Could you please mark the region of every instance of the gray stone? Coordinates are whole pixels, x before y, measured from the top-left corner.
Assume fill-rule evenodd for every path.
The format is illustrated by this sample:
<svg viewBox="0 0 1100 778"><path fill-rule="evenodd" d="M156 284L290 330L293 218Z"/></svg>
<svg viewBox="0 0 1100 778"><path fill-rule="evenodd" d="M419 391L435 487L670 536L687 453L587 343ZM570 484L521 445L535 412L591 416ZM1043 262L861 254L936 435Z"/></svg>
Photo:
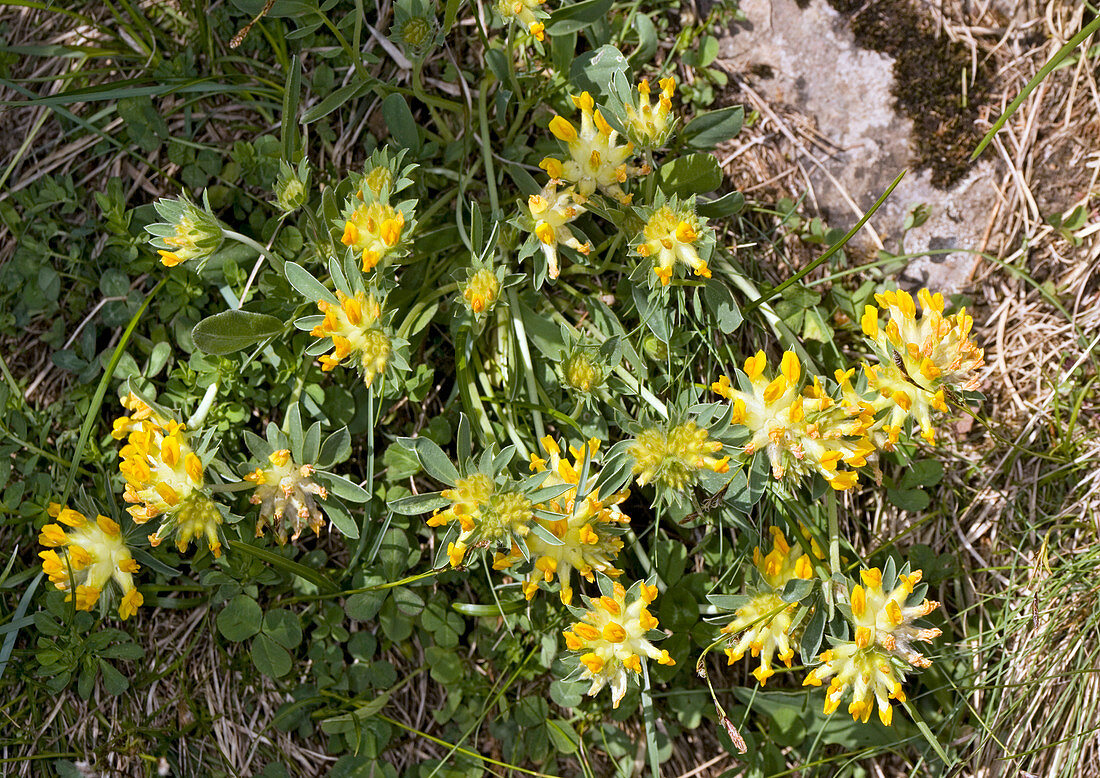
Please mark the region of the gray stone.
<svg viewBox="0 0 1100 778"><path fill-rule="evenodd" d="M748 20L734 26L730 36L721 41L720 55L731 68L744 74L747 83L771 107L783 106L809 117L830 148L809 148L810 142L800 137L800 161L809 174L815 201L828 225L848 230L859 218L849 199L862 211L869 209L899 172L909 165L912 123L894 110L892 57L858 47L844 19L823 0L809 0L802 9L795 0L742 0L738 6ZM992 164L984 161L948 191L932 187L930 171L910 171L869 222L886 250L895 253L916 253L933 249L979 249L997 195ZM911 288L926 285L948 294L962 290L969 282L979 259L974 254L959 252L917 258L897 279L900 285ZM903 235L903 221L910 206L925 202L931 215L925 224ZM879 247L866 229L853 239L853 249L871 257Z"/></svg>

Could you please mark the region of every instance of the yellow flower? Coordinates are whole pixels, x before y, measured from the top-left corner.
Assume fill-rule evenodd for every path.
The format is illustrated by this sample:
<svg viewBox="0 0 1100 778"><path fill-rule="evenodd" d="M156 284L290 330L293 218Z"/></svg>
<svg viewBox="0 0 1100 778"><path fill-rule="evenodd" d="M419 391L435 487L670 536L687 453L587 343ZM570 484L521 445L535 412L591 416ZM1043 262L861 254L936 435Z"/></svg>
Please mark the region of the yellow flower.
<svg viewBox="0 0 1100 778"><path fill-rule="evenodd" d="M581 244L566 225L573 221L586 210L580 203L572 186L558 192L556 181L550 181L539 194L530 196L528 200L528 208L533 225L533 232L537 239L547 260L550 278L557 278L560 272L558 257L558 245L565 245L587 256L591 249L590 243Z"/></svg>
<svg viewBox="0 0 1100 778"><path fill-rule="evenodd" d="M536 516L533 521L562 542L555 545L544 540L536 533L530 533L524 538L534 565L523 586L526 599L533 599L541 579L550 584L556 576L561 585L560 600L567 605L572 601L571 573L575 570L589 582L594 581L595 572L614 577L622 573L611 564L623 546L619 538L608 532L610 526L629 523L629 519L617 506L629 496L627 491L615 493L600 501L594 491L599 474L592 463L599 446L599 440L591 440L586 445L590 462L589 477L584 487L589 492L578 505L576 498L578 485L585 455L585 450L570 447L573 463L562 457L561 447L547 435L540 442L548 458L532 455L530 469L537 472L550 471L542 486L569 485L573 487L546 503L535 507L561 517L552 519ZM509 554L497 554L493 567L503 571L523 558L518 546L513 546Z"/></svg>
<svg viewBox="0 0 1100 778"><path fill-rule="evenodd" d="M119 440L126 438L127 442L120 450L120 471L127 481L123 499L131 505L127 510L138 525L158 516L163 516L160 528L148 538L154 547L184 524L192 525L196 516L204 517L203 532L215 557L221 554L216 528L221 522L220 514L207 495L202 462L191 448L189 437L183 424L161 415L132 393L121 403L130 413L115 420L112 435ZM186 549L189 539L196 534L181 531L176 542L181 551Z"/></svg>
<svg viewBox="0 0 1100 778"><path fill-rule="evenodd" d="M672 105L670 101L676 90L675 78L668 77L660 80L661 92L655 104L650 103L650 85L646 78L641 79L637 88L638 96L638 103L637 107L629 103L625 104L626 118L626 129L633 141L639 146L652 149L661 146L668 137L675 123L675 118L670 119Z"/></svg>
<svg viewBox="0 0 1100 778"><path fill-rule="evenodd" d="M865 648L876 645L916 667L923 668L930 666L931 661L914 648L913 641L930 642L943 633L937 628L926 629L913 626L914 620L926 616L939 607L939 603L925 599L917 605L905 605L923 575L920 570L898 575L898 584L889 592L883 591L881 570L876 568L861 571L862 585L857 584L852 587L849 598L855 623L855 642L858 647Z"/></svg>
<svg viewBox="0 0 1100 778"><path fill-rule="evenodd" d="M465 285L462 290L462 296L471 311L475 314L485 313L492 309L498 299L501 285L498 277L490 268L483 267L471 272Z"/></svg>
<svg viewBox="0 0 1100 778"><path fill-rule="evenodd" d="M217 251L224 238L222 227L203 198L205 207L201 208L185 194L177 198L162 198L154 203L155 210L164 221L148 225L145 230L153 236L151 243L158 251L163 265L172 267L191 260L203 261Z"/></svg>
<svg viewBox="0 0 1100 778"><path fill-rule="evenodd" d="M368 272L400 247L406 220L402 212L383 202L372 201L358 204L351 208L349 214L345 217L341 242L352 249L361 256L362 270Z"/></svg>
<svg viewBox="0 0 1100 778"><path fill-rule="evenodd" d="M74 601L77 610L92 610L108 582L113 580L122 592L118 608L119 618L126 621L142 604L144 599L134 586L133 575L139 571L139 565L134 561L122 535L119 525L106 516L99 515L94 522L76 511L51 502L47 513L60 523L44 525L38 542L48 549L39 553L44 571L56 588L69 593L65 601Z"/></svg>
<svg viewBox="0 0 1100 778"><path fill-rule="evenodd" d="M325 319L313 328L310 334L318 338L331 338L333 342L333 352L320 357L323 372L331 371L352 354L357 355L359 367L366 385L370 386L375 377L383 373L390 361L393 351L393 342L380 325L381 309L374 296L360 291L352 298L337 290L338 305L320 299L317 304Z"/></svg>
<svg viewBox="0 0 1100 778"><path fill-rule="evenodd" d="M428 526L436 527L457 522L460 528L459 539L449 544L448 554L452 567L461 565L468 547L512 546L513 536L527 537L533 517L531 501L525 496L517 492L503 490L488 476L479 472L457 480L454 487L443 491L440 495L451 502L451 506L434 514L427 522Z"/></svg>
<svg viewBox="0 0 1100 778"><path fill-rule="evenodd" d="M855 471L839 469L842 463L853 469L866 465L868 457L874 453L874 445L865 435L873 420L873 414L865 407L838 403L828 396L817 377L803 388L801 363L793 352L786 352L781 361L779 374L772 378L767 375L767 360L762 350L745 360L744 371L752 386L752 392L742 392L733 388L730 379L723 375L710 388L732 403L731 424L746 426L751 436L744 447L745 456L751 456L762 450L767 453L775 479L791 478L798 479L818 473L836 490L850 489L858 480Z"/></svg>
<svg viewBox="0 0 1100 778"><path fill-rule="evenodd" d="M678 263L689 267L697 277L711 278L711 273L707 264L700 256L697 249L703 238L704 226L695 214L693 207L674 202L672 206L664 205L657 208L649 215L634 250L641 256L652 259L655 273L663 285L669 285L674 269Z"/></svg>
<svg viewBox="0 0 1100 778"><path fill-rule="evenodd" d="M880 327L880 309L867 305L861 321L863 332L874 342L880 361L879 365L863 365L870 390L878 396L873 405L875 410L890 408L888 420L882 427L885 438L883 448L890 451L897 441L906 417L912 417L921 428L923 438L932 445L936 441L931 419L933 411L947 412L946 399L954 392L976 388L980 380L976 372L984 366L983 351L968 340L974 321L965 309L945 318L943 297L923 289L917 295L922 309L920 320L916 319L916 305L911 295L904 291L889 291L876 295L876 302L886 311L887 323Z"/></svg>
<svg viewBox="0 0 1100 778"><path fill-rule="evenodd" d="M722 450L723 444L719 441L708 439L708 431L697 426L694 421L689 421L669 429L655 427L642 431L630 445L627 452L634 460L633 472L640 487L652 482L677 490L682 490L696 479L699 470L706 468L718 473L727 473L729 457L716 458L711 455Z"/></svg>
<svg viewBox="0 0 1100 778"><path fill-rule="evenodd" d="M545 29L544 24L540 19L549 17L546 13L541 10L542 0L497 0L495 8L505 21L511 18L524 25L537 40L543 41L545 36Z"/></svg>
<svg viewBox="0 0 1100 778"><path fill-rule="evenodd" d="M664 665L675 665L667 650L658 650L646 637L648 631L658 628L658 621L647 609L657 595L657 588L642 583L628 601L628 592L620 583L614 583L612 596L603 596L596 599L584 598L589 609L581 620L563 633L568 649L580 653L579 662L584 668L580 679L593 681L587 695L594 696L607 684L612 690L613 706L617 708L626 692L629 677L627 669L636 675L641 674L641 663L645 657Z"/></svg>
<svg viewBox="0 0 1100 778"><path fill-rule="evenodd" d="M905 678L903 672L891 656L875 646L863 648L854 643L846 641L822 653L819 658L822 664L812 670L803 681L803 685L819 686L824 679L833 678L826 693L823 713L828 714L835 712L848 691L852 691L852 701L847 708L853 719L867 722L877 703L879 717L883 724L889 726L892 721L893 710L890 703L891 698L903 703L906 697L901 685Z"/></svg>
<svg viewBox="0 0 1100 778"><path fill-rule="evenodd" d="M289 450L283 449L269 455L269 467L265 469L258 468L244 477L255 484L255 491L249 501L260 506L259 517L256 524L256 537L262 537L265 524L270 523L280 544L286 544L288 526L293 528L292 540L297 540L307 524L319 535L324 520L313 498L314 495L323 500L327 499L327 489L310 479L315 469L310 465L300 465L292 460Z"/></svg>
<svg viewBox="0 0 1100 778"><path fill-rule="evenodd" d="M551 132L568 146L569 157L565 162L552 157L545 158L541 165L553 179L565 180L576 185L575 199L583 204L597 188L623 205L629 203L632 196L625 193L621 186L631 174L649 174L648 166L637 170L626 163L633 154L633 144L615 146L617 134L595 106L593 98L587 91L571 98L582 114L580 131L565 118L556 115L549 125Z"/></svg>
<svg viewBox="0 0 1100 778"><path fill-rule="evenodd" d="M749 649L754 657L760 656L760 667L752 672L762 686L775 672L772 668L772 660L776 656L789 668L794 655L790 640L793 616L798 604L784 602L780 595L787 583L794 578L807 579L813 576L813 567L809 556L797 546L790 546L781 530L773 525L770 529L773 539L772 549L765 557L759 547L754 548L753 562L769 588L757 591L746 604L736 610L735 617L721 632L731 636L731 642L725 650L730 665L743 658L745 651ZM742 637L734 644L732 637L740 633Z"/></svg>

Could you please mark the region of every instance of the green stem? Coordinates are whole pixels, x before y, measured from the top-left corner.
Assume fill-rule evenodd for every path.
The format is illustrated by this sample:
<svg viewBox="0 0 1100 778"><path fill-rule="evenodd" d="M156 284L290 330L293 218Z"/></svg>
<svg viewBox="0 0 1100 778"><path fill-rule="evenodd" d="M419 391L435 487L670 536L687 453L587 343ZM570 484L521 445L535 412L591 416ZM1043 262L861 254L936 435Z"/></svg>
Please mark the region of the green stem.
<svg viewBox="0 0 1100 778"><path fill-rule="evenodd" d="M500 212L494 166L491 149L489 145L489 129L486 104L489 85L489 81L487 77L482 81L479 93L478 110L482 152L488 185L491 210L494 219L499 218Z"/></svg>

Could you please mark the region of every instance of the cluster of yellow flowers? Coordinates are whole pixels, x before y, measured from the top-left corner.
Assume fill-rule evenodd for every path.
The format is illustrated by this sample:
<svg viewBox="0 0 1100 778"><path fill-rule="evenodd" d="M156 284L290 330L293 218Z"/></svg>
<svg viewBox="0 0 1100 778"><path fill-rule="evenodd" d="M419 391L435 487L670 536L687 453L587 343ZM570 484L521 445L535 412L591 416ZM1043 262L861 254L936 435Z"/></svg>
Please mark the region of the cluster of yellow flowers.
<svg viewBox="0 0 1100 778"><path fill-rule="evenodd" d="M143 597L134 586L133 575L139 571L139 565L132 557L118 524L106 516L100 515L93 521L75 510L54 503L49 505L48 514L58 522L47 524L41 530L39 542L48 549L39 553L45 574L57 589L68 592L67 601L73 601L77 610L91 610L98 601L109 581L113 580L122 593L118 608L120 619L127 620L143 603Z"/></svg>
<svg viewBox="0 0 1100 778"><path fill-rule="evenodd" d="M730 423L747 428L749 437L741 449L745 458L765 450L775 479L803 479L817 472L835 489L846 490L858 484L857 469L872 463L878 450L893 451L908 417L915 418L927 443L935 442L931 411L947 411L946 396L977 387L977 371L983 366L982 351L967 339L973 320L964 310L950 316L943 316L943 298L924 289L918 295L925 312L917 323L913 298L905 291L887 292L875 297L890 317L886 327L879 327L879 309L868 305L862 320L863 331L872 339L880 364L862 364L869 391L862 395L852 385L853 370L836 372L841 398L833 398L818 375L804 383L800 361L792 351L783 355L778 376L769 377L763 351L745 360L744 371L752 391L736 390L726 374L711 385L713 391L732 403Z"/></svg>
<svg viewBox="0 0 1100 778"><path fill-rule="evenodd" d="M324 520L313 498L327 499L327 490L311 478L315 471L311 464L300 465L292 460L290 450L280 449L269 455L269 468L257 468L244 478L255 484L255 490L249 502L260 506L259 517L256 524L256 537L262 536L265 524L270 523L280 544L286 543L288 525L294 529L290 540L297 540L307 523L318 535Z"/></svg>
<svg viewBox="0 0 1100 778"><path fill-rule="evenodd" d="M320 356L322 371L332 371L346 359L353 355L366 385L370 386L374 379L385 371L393 351L392 339L381 326L381 309L373 294L368 294L361 291L350 297L337 289L336 295L338 302L334 304L323 299L316 302L325 318L311 330L310 334L318 338L331 338L333 345L332 353Z"/></svg>
<svg viewBox="0 0 1100 778"><path fill-rule="evenodd" d="M852 700L847 710L854 718L866 722L877 705L880 720L888 726L892 720L890 700L905 701L902 685L908 667L926 668L931 662L912 647L913 641L930 642L942 633L937 629L915 627L914 621L931 613L939 604L928 600L907 604L921 578L921 571L897 574L897 585L887 593L883 588L883 572L877 568L861 570L862 584L854 584L846 591L855 641L839 641L817 657L819 664L808 673L802 685L818 686L832 677L824 702L824 713L833 713L849 693ZM760 666L752 673L762 685L775 673L771 662L776 656L790 669L802 626L793 622L798 603L784 601L781 596L789 580L813 578L815 565L822 564L822 551L811 539L806 542L817 562L798 545L792 547L780 529L772 526L773 549L765 556L758 547L754 551L754 565L762 582L721 632L730 638L725 652L731 665L743 657L747 649L760 658Z"/></svg>
<svg viewBox="0 0 1100 778"><path fill-rule="evenodd" d="M115 439L127 441L120 451L120 471L127 480L123 499L131 505L127 510L138 525L161 516L160 527L148 538L153 547L174 533L179 551L185 551L191 540L204 536L214 556L220 555L221 543L217 533L222 518L205 485L203 463L191 447L189 436L183 424L159 413L134 393L130 393L122 402L129 413L116 419L112 433Z"/></svg>
<svg viewBox="0 0 1100 778"><path fill-rule="evenodd" d="M583 597L588 608L581 620L563 633L568 649L579 653L579 663L582 668L579 678L593 682L587 694L594 697L604 686L611 686L613 706L617 708L626 692L629 678L628 670L636 676L642 672L642 660L648 658L664 665L676 664L668 651L655 648L651 641L659 621L647 610L658 594L657 587L638 582L628 591L620 583L613 583L611 594L594 599Z"/></svg>
<svg viewBox="0 0 1100 778"><path fill-rule="evenodd" d="M545 513L532 519L558 542L551 543L535 532L527 536L525 541L534 564L522 588L528 600L538 591L540 579L550 584L556 576L560 584L560 600L567 605L571 603L573 592L571 578L573 570L591 583L596 573L614 577L622 573L612 565L623 544L618 537L608 532L609 527L630 521L618 507L629 494L623 490L600 501L594 492L599 473L590 468L589 478L583 487L578 483L587 451L569 447L574 462L562 457L561 446L552 438L546 435L540 442L547 458L531 454L530 470L537 472L549 472L543 486L567 485L572 487L537 508ZM493 567L499 570L510 568L523 558L519 547L514 544L508 553L495 556ZM601 442L593 438L586 445L589 461L593 461ZM587 492L581 501L577 502L578 486ZM546 513L552 514L555 518L544 518Z"/></svg>
<svg viewBox="0 0 1100 778"><path fill-rule="evenodd" d="M707 430L698 426L693 420L671 427L654 426L639 433L629 445L628 452L633 461L633 472L640 487L652 482L679 492L695 482L700 472L705 469L718 473L728 473L730 456L718 458L712 455L724 449L720 441L710 439Z"/></svg>

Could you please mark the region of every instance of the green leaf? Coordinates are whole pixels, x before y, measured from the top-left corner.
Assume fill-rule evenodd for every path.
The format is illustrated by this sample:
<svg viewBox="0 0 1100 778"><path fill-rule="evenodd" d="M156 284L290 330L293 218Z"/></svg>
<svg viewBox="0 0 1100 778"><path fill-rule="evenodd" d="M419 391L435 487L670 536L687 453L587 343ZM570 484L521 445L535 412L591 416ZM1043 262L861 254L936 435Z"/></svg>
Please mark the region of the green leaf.
<svg viewBox="0 0 1100 778"><path fill-rule="evenodd" d="M452 503L446 498L442 497L440 492L433 492L399 498L386 504L395 513L401 515L418 515L443 508Z"/></svg>
<svg viewBox="0 0 1100 778"><path fill-rule="evenodd" d="M825 608L817 606L814 611L805 628L801 642L801 654L808 662L808 658L816 656L821 645L824 633L826 618L826 612Z"/></svg>
<svg viewBox="0 0 1100 778"><path fill-rule="evenodd" d="M251 656L253 663L261 673L272 678L279 678L287 674L291 669L293 663L292 658L286 649L268 635L261 633L251 643Z"/></svg>
<svg viewBox="0 0 1100 778"><path fill-rule="evenodd" d="M731 106L724 108L699 114L683 128L679 135L689 147L709 151L722 142L733 138L740 132L744 118L744 108L740 106Z"/></svg>
<svg viewBox="0 0 1100 778"><path fill-rule="evenodd" d="M709 153L693 153L675 159L662 165L658 171L659 187L669 196L676 195L682 198L714 191L722 184L723 177L717 159Z"/></svg>
<svg viewBox="0 0 1100 778"><path fill-rule="evenodd" d="M284 267L284 273L289 283L310 302L315 303L322 300L334 305L338 304L337 298L319 281L307 270L296 263L288 261Z"/></svg>
<svg viewBox="0 0 1100 778"><path fill-rule="evenodd" d="M743 320L740 309L728 287L719 280L713 278L705 280L704 293L707 307L714 316L721 331L726 334L733 333L739 327Z"/></svg>
<svg viewBox="0 0 1100 778"><path fill-rule="evenodd" d="M391 94L382 101L381 108L381 114L385 125L393 138L400 146L412 150L417 150L420 146L420 139L418 127L404 96L397 94Z"/></svg>
<svg viewBox="0 0 1100 778"><path fill-rule="evenodd" d="M344 505L338 500L331 498L323 503L323 508L326 515L332 522L335 527L346 537L350 539L358 539L360 535L360 531L359 526L351 516Z"/></svg>
<svg viewBox="0 0 1100 778"><path fill-rule="evenodd" d="M562 719L548 719L547 724L547 730L552 744L559 753L568 754L576 753L579 746L580 738L576 731L570 723Z"/></svg>
<svg viewBox="0 0 1100 778"><path fill-rule="evenodd" d="M426 663L429 668L432 679L441 684L453 684L461 680L464 674L464 669L460 660L453 650L437 646L429 646L424 650Z"/></svg>
<svg viewBox="0 0 1100 778"><path fill-rule="evenodd" d="M546 32L551 35L561 35L579 31L589 26L594 22L605 18L612 5L612 0L584 0L582 2L561 6L551 14L546 24Z"/></svg>
<svg viewBox="0 0 1100 778"><path fill-rule="evenodd" d="M804 599L813 591L815 581L806 579L794 578L787 582L781 595L781 599L785 602L793 603L798 602Z"/></svg>
<svg viewBox="0 0 1100 778"><path fill-rule="evenodd" d="M197 348L207 354L226 355L259 343L280 333L284 324L278 319L269 315L237 310L228 310L203 319L194 326L191 335Z"/></svg>
<svg viewBox="0 0 1100 778"><path fill-rule="evenodd" d="M316 474L317 480L325 484L333 494L341 498L357 503L367 502L370 498L369 492L350 480L336 474L320 472Z"/></svg>
<svg viewBox="0 0 1100 778"><path fill-rule="evenodd" d="M906 511L915 512L923 510L929 506L930 502L930 497L927 492L921 489L887 489L887 499L898 508Z"/></svg>
<svg viewBox="0 0 1100 778"><path fill-rule="evenodd" d="M739 192L730 192L713 200L697 201L697 213L701 216L709 219L720 218L740 213L745 205L745 197Z"/></svg>
<svg viewBox="0 0 1100 778"><path fill-rule="evenodd" d="M416 453L421 465L428 474L437 480L449 486L454 486L459 477L458 471L438 445L426 437L408 438L404 437L397 439L401 444Z"/></svg>
<svg viewBox="0 0 1100 778"><path fill-rule="evenodd" d="M582 90L586 90L596 94L604 94L609 85L613 83L615 73L620 72L629 75L629 65L625 56L615 46L605 45L596 50L583 53L574 59L570 68L570 82Z"/></svg>
<svg viewBox="0 0 1100 778"><path fill-rule="evenodd" d="M228 602L216 619L218 629L221 634L229 640L236 642L240 642L254 636L260 631L263 614L259 604L251 597L244 594L239 594Z"/></svg>
<svg viewBox="0 0 1100 778"><path fill-rule="evenodd" d="M327 436L321 447L317 461L317 465L322 468L327 468L347 460L351 454L351 437L347 428L343 427Z"/></svg>
<svg viewBox="0 0 1100 778"><path fill-rule="evenodd" d="M288 649L293 649L300 644L302 637L302 631L299 616L286 609L273 609L264 614L262 631L282 646Z"/></svg>
<svg viewBox="0 0 1100 778"><path fill-rule="evenodd" d="M636 67L649 62L657 52L658 44L658 36L656 27L648 15L638 12L634 14L633 26L638 35L639 41L638 47L630 56L631 63Z"/></svg>
<svg viewBox="0 0 1100 778"><path fill-rule="evenodd" d="M899 488L906 489L923 486L934 486L942 480L944 473L944 468L938 460L920 460L912 463L904 473L899 484Z"/></svg>
<svg viewBox="0 0 1100 778"><path fill-rule="evenodd" d="M104 690L109 694L113 696L117 696L125 692L129 687L129 680L109 662L101 658L99 661L101 671L103 676Z"/></svg>

